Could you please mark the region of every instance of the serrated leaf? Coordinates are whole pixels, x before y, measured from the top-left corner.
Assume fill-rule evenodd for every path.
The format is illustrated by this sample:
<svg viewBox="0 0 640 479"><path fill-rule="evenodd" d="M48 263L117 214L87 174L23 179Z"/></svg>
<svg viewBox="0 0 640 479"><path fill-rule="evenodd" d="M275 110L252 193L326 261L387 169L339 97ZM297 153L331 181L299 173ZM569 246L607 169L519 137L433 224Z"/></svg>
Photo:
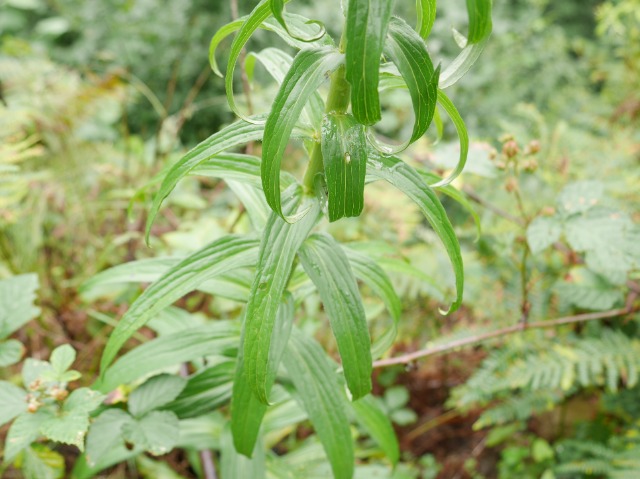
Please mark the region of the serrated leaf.
<svg viewBox="0 0 640 479"><path fill-rule="evenodd" d="M0 339L4 339L17 330L40 313L40 309L34 306L33 303L36 298L35 293L39 286L37 274L26 274L0 280Z"/></svg>
<svg viewBox="0 0 640 479"><path fill-rule="evenodd" d="M231 432L231 429L228 424L224 427L220 441L220 460L221 476L231 478L254 478L258 479L266 477L266 457L264 447L261 441L257 441L253 450L248 454L241 454L234 445L234 439Z"/></svg>
<svg viewBox="0 0 640 479"><path fill-rule="evenodd" d="M230 235L219 239L193 254L174 267L148 288L144 292L131 306L122 318L110 336L102 356L101 367L103 373L113 360L119 350L135 331L141 327L156 313L193 290L202 282L233 269L251 266L256 262L257 244L256 240Z"/></svg>
<svg viewBox="0 0 640 479"><path fill-rule="evenodd" d="M58 347L53 350L51 354L49 362L52 366L57 374L60 375L69 369L73 363L76 357L76 352L71 345L66 344Z"/></svg>
<svg viewBox="0 0 640 479"><path fill-rule="evenodd" d="M51 413L45 409L40 409L34 413L25 412L19 415L12 424L7 434L4 450L4 462L11 462L19 452L26 448L40 436L40 425L51 417Z"/></svg>
<svg viewBox="0 0 640 479"><path fill-rule="evenodd" d="M122 427L122 433L125 440L130 443L147 451L153 455L160 455L168 453L174 448L177 443L180 431L179 420L173 412L167 411L152 411L140 419L129 422L125 422Z"/></svg>
<svg viewBox="0 0 640 479"><path fill-rule="evenodd" d="M571 270L568 279L557 283L554 288L555 292L559 295L562 300L580 308L601 311L609 310L623 303L624 297L622 290L611 285L601 277L595 274L583 267L576 267Z"/></svg>
<svg viewBox="0 0 640 479"><path fill-rule="evenodd" d="M423 39L427 39L430 34L436 18L436 8L437 4L436 0L416 0L417 22L416 30Z"/></svg>
<svg viewBox="0 0 640 479"><path fill-rule="evenodd" d="M347 384L354 399L362 397L370 392L372 366L370 337L366 321L365 313L360 294L347 257L335 240L327 235L315 234L308 238L299 250L299 255L302 265L318 290L333 331L341 358Z"/></svg>
<svg viewBox="0 0 640 479"><path fill-rule="evenodd" d="M450 311L455 311L461 304L464 285L464 275L462 259L459 243L452 226L443 207L432 189L425 184L420 175L411 167L397 158L380 156L370 152L368 163L368 174L374 177L383 179L393 185L413 200L420 209L444 245L452 265L455 274L456 292L456 298L451 307Z"/></svg>
<svg viewBox="0 0 640 479"><path fill-rule="evenodd" d="M284 152L294 127L300 116L302 110L309 99L318 88L343 61L343 55L334 49L328 48L305 50L298 53L273 102L271 111L264 128L261 171L262 184L268 204L281 218L286 218L282 209L280 186L280 168ZM299 219L302 213L297 213L286 220L291 222Z"/></svg>
<svg viewBox="0 0 640 479"><path fill-rule="evenodd" d="M64 457L58 453L51 450L45 446L40 444L36 444L24 450L24 454L22 458L20 467L25 479L63 479L65 472L65 464Z"/></svg>
<svg viewBox="0 0 640 479"><path fill-rule="evenodd" d="M349 424L346 414L347 401L342 387L339 383L332 363L328 359L320 346L313 340L294 329L283 361L303 406L322 444L336 479L351 479L354 471L354 453Z"/></svg>
<svg viewBox="0 0 640 479"><path fill-rule="evenodd" d="M122 426L134 420L126 412L120 409L108 409L98 416L92 424L87 435L86 446L86 459L88 464L92 467L101 462L106 455L115 447L123 444L122 433Z"/></svg>
<svg viewBox="0 0 640 479"><path fill-rule="evenodd" d="M384 271L373 258L351 249L343 247L352 269L356 277L363 282L376 294L382 299L393 320L392 325L388 330L375 341L372 347L372 358L379 358L393 343L397 334L397 326L400 316L402 308L401 302L395 290L391 281Z"/></svg>
<svg viewBox="0 0 640 479"><path fill-rule="evenodd" d="M13 384L6 381L0 381L0 403L2 406L0 409L0 426L8 422L21 413L26 411L27 407L27 392Z"/></svg>
<svg viewBox="0 0 640 479"><path fill-rule="evenodd" d="M290 276L293 261L300 246L316 223L319 215L319 206L317 201L308 199L303 207L309 211L301 220L293 224L288 223L275 213L271 215L263 233L255 276L247 306L243 329L243 349L245 376L250 387L260 401L267 403L269 395L269 378L277 365L272 363L271 345L274 340L273 334L279 330L276 326L277 312ZM285 205L285 212L293 211L297 205L299 192L288 190L292 195Z"/></svg>
<svg viewBox="0 0 640 479"><path fill-rule="evenodd" d="M174 400L182 391L186 387L187 380L181 377L168 374L160 374L149 379L130 394L128 401L128 409L132 416L136 417L140 417L150 411L158 408Z"/></svg>
<svg viewBox="0 0 640 479"><path fill-rule="evenodd" d="M360 215L364 206L364 183L366 171L366 161L367 157L365 132L363 126L357 123L352 115L328 113L324 118L322 132L322 141L321 145L328 193L328 210L329 220L333 222L343 217L356 217Z"/></svg>
<svg viewBox="0 0 640 479"><path fill-rule="evenodd" d="M102 402L105 398L105 396L96 391L86 388L80 388L73 391L65 401L63 407L63 411L67 412L82 413L89 413L95 410Z"/></svg>
<svg viewBox="0 0 640 479"><path fill-rule="evenodd" d="M391 16L393 2L389 0L349 0L347 12L346 29L346 77L351 86L351 94L352 112L357 121L364 125L372 125L381 120L381 113L378 89L380 61L389 23Z"/></svg>
<svg viewBox="0 0 640 479"><path fill-rule="evenodd" d="M28 388L37 381L41 380L45 376L53 373L53 368L49 362L31 358L27 358L23 363L22 374L23 383L26 388Z"/></svg>
<svg viewBox="0 0 640 479"><path fill-rule="evenodd" d="M380 408L374 397L368 395L360 399L350 403L356 419L366 431L378 444L392 464L396 465L399 459L399 446L395 431L387 415Z"/></svg>
<svg viewBox="0 0 640 479"><path fill-rule="evenodd" d="M560 210L570 215L571 214L584 212L590 209L599 203L604 191L604 187L602 183L598 181L584 181L572 183L565 186L558 196L557 201Z"/></svg>
<svg viewBox="0 0 640 479"><path fill-rule="evenodd" d="M534 255L539 253L547 248L560 239L563 230L563 226L559 219L554 216L538 216L530 224L527 229L526 235L528 244L531 251Z"/></svg>
<svg viewBox="0 0 640 479"><path fill-rule="evenodd" d="M467 130L463 120L455 106L442 90L438 90L438 102L444 109L454 124L459 138L460 148L460 153L459 160L453 172L446 178L431 185L433 187L441 187L449 184L461 174L466 164L469 147L469 139Z"/></svg>
<svg viewBox="0 0 640 479"><path fill-rule="evenodd" d="M211 355L228 355L236 350L239 337L239 332L235 323L228 321L216 321L216 322L167 335L142 344L124 355L108 368L101 379L94 384L93 388L102 392L109 392L121 384L126 384L151 373L165 368Z"/></svg>
<svg viewBox="0 0 640 479"><path fill-rule="evenodd" d="M440 72L439 66L435 71L423 40L405 21L394 16L389 23L387 38L383 53L395 64L404 80L411 97L415 119L412 134L409 140L396 147L385 146L383 151L390 153L396 153L405 149L424 135L430 125L434 115L438 98L438 84Z"/></svg>
<svg viewBox="0 0 640 479"><path fill-rule="evenodd" d="M6 367L13 364L17 363L22 357L24 353L25 349L21 342L14 339L4 341L0 341L0 367Z"/></svg>
<svg viewBox="0 0 640 479"><path fill-rule="evenodd" d="M89 420L88 413L82 412L71 411L69 412L63 412L58 415L52 416L41 423L40 432L48 439L66 444L74 445L82 451L84 450L84 441L85 435L89 427Z"/></svg>

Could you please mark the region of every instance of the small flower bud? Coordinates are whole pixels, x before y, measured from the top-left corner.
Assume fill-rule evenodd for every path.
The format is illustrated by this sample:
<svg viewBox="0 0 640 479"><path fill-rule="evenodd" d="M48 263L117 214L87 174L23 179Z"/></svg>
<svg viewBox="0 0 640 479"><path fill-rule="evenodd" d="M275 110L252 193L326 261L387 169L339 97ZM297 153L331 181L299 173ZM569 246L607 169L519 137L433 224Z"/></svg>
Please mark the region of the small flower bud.
<svg viewBox="0 0 640 479"><path fill-rule="evenodd" d="M534 159L530 159L523 163L524 170L528 172L532 172L536 171L538 167L538 162Z"/></svg>
<svg viewBox="0 0 640 479"><path fill-rule="evenodd" d="M528 152L531 154L535 154L539 152L541 148L541 146L539 140L532 140L528 145Z"/></svg>
<svg viewBox="0 0 640 479"><path fill-rule="evenodd" d="M508 178L505 184L505 187L506 191L510 192L510 193L518 189L518 184L516 179L512 177L511 177L509 178Z"/></svg>
<svg viewBox="0 0 640 479"><path fill-rule="evenodd" d="M508 158L512 158L516 156L519 151L519 148L517 144L514 140L510 140L503 145L503 149L502 151L504 155Z"/></svg>

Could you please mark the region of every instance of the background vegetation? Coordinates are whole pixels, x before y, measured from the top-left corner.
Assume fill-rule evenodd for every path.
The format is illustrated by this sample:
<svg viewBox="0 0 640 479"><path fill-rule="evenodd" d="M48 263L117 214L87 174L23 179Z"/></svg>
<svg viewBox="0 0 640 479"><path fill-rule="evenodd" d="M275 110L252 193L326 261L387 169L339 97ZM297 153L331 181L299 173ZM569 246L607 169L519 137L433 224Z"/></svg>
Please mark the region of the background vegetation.
<svg viewBox="0 0 640 479"><path fill-rule="evenodd" d="M354 244L375 237L401 246L368 251L383 263L404 303L398 345L376 368L374 390L400 437L401 461L392 473L379 447L356 425L358 477L431 478L640 478L640 337L638 307L640 288L640 89L640 2L636 0L595 1L505 0L494 5L494 32L481 60L452 91L473 140L467 168L456 184L474 205L482 229L479 235L473 217L456 202L442 199L462 244L467 281L463 309L447 317L437 312L452 299L454 286L445 252L415 207L389 188L371 184L363 216L330 225L332 235ZM233 193L217 180L191 177L180 183L152 229L151 250L144 246L144 225L155 176L192 146L231 121L221 80L210 74L207 46L214 32L236 14L227 2L131 0L5 0L0 7L0 280L0 379L27 389L38 375L36 361L49 359L56 375L44 380L70 382L69 391L31 390L35 401L63 401L69 393L90 403L85 387L94 381L107 334L153 276L149 274L100 283L95 274L126 262L148 258L183 257L225 233L247 231L250 219ZM149 414L173 414L181 423L178 444L146 444L102 473L104 477L203 477L211 459L224 472L226 405L231 391L207 386L229 380L229 363L222 362L197 384L190 381L191 395L202 394L203 408L197 420L180 408L181 390L165 404L145 404L135 379L117 389L142 420ZM272 477L327 477L328 467L317 439L294 404L286 403L266 420L266 442L274 448L266 463ZM167 309L135 337L132 346L237 315L238 303L206 292L206 286ZM73 441L39 441L9 461L5 442L2 472L8 477L65 477L72 469L77 477L91 477L90 467L83 471ZM453 127L448 124L438 145L423 139L406 152L413 164L446 173L459 156ZM450 27L465 24L462 2L441 2L429 49L434 56L453 57L457 48ZM410 98L404 91L392 89L382 97L384 112L379 132L391 138L411 136ZM278 87L258 68L256 85L240 108L266 112ZM333 353L336 348L322 326L325 318L317 300L310 299L299 322ZM319 2L301 2L295 11L334 26L338 14ZM384 321L383 307L373 294L366 296L367 317ZM262 31L251 44L256 50L281 43ZM286 168L302 172L302 149ZM6 386L0 396L8 405L17 392ZM239 2L240 15L251 10L254 1ZM49 356L62 343L74 346L77 357L64 348ZM16 306L16 291L32 293ZM398 2L410 19L412 2Z"/></svg>

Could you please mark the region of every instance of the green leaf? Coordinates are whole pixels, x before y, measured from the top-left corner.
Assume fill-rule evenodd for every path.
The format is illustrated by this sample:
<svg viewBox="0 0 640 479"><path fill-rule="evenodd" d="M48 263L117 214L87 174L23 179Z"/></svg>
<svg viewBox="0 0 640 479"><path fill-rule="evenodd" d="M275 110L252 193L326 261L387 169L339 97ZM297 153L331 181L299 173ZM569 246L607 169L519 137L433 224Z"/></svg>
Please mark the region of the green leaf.
<svg viewBox="0 0 640 479"><path fill-rule="evenodd" d="M268 204L277 214L291 222L299 219L303 212L286 219L282 209L280 187L280 168L284 152L294 127L299 118L301 112L308 100L318 88L343 61L343 55L331 48L303 50L296 57L275 98L264 128L261 171L263 188Z"/></svg>
<svg viewBox="0 0 640 479"><path fill-rule="evenodd" d="M604 192L604 187L602 183L598 181L583 181L569 184L563 188L562 192L558 195L557 202L560 210L568 215L585 212L598 204L600 201Z"/></svg>
<svg viewBox="0 0 640 479"><path fill-rule="evenodd" d="M51 450L46 446L39 444L35 444L25 450L21 459L19 467L23 474L25 479L63 479L65 472L65 462L64 457L60 454Z"/></svg>
<svg viewBox="0 0 640 479"><path fill-rule="evenodd" d="M257 251L256 240L230 235L221 238L193 254L171 269L160 279L152 284L131 306L122 318L109 338L101 359L101 369L103 373L113 360L119 350L135 331L141 327L156 313L195 289L201 282L233 269L255 265Z"/></svg>
<svg viewBox="0 0 640 479"><path fill-rule="evenodd" d="M234 322L220 320L213 323L163 336L143 344L128 352L107 369L102 378L94 384L93 388L102 392L109 392L121 384L126 384L154 372L165 368L211 355L227 355L236 351L239 337L237 326Z"/></svg>
<svg viewBox="0 0 640 479"><path fill-rule="evenodd" d="M189 378L188 383L176 399L164 406L164 408L173 411L180 419L201 416L214 410L227 403L231 398L236 366L235 361L224 361L200 372Z"/></svg>
<svg viewBox="0 0 640 479"><path fill-rule="evenodd" d="M180 428L178 419L174 413L169 411L152 411L140 419L126 422L122 426L122 434L125 440L135 446L145 450L154 455L161 455L169 452L176 446L179 436Z"/></svg>
<svg viewBox="0 0 640 479"><path fill-rule="evenodd" d="M528 227L526 232L528 245L531 251L534 255L541 252L560 239L563 230L563 226L560 220L554 216L539 216L532 221Z"/></svg>
<svg viewBox="0 0 640 479"><path fill-rule="evenodd" d="M89 420L88 413L71 411L72 412L63 412L62 414L50 417L41 423L40 432L48 439L66 444L74 445L82 451L84 450L84 438L89 426Z"/></svg>
<svg viewBox="0 0 640 479"><path fill-rule="evenodd" d="M230 478L247 478L256 479L265 478L267 469L266 462L265 451L261 441L256 442L254 449L248 455L244 455L236 451L234 444L234 439L231 433L231 429L227 424L223 430L222 436L220 442L220 471L221 477Z"/></svg>
<svg viewBox="0 0 640 479"><path fill-rule="evenodd" d="M346 77L351 86L352 113L358 122L364 125L372 125L381 120L381 113L378 90L380 61L383 48L391 15L393 2L389 0L349 0L346 24Z"/></svg>
<svg viewBox="0 0 640 479"><path fill-rule="evenodd" d="M399 459L399 446L395 432L391 423L386 413L382 411L374 397L370 395L368 395L360 399L351 403L352 408L356 419L373 439L376 441L387 457L395 467Z"/></svg>
<svg viewBox="0 0 640 479"><path fill-rule="evenodd" d="M299 257L305 270L317 288L330 322L342 361L347 384L354 399L359 399L371 391L371 376L372 366L370 337L360 294L347 257L336 241L331 236L315 234L308 238L299 250Z"/></svg>
<svg viewBox="0 0 640 479"><path fill-rule="evenodd" d="M298 36L293 32L289 30L287 23L283 15L284 11L285 0L270 0L270 7L274 17L291 37L303 42L308 43L317 41L325 35L326 31L322 22L315 20L311 20L306 23L310 24L314 24L319 26L319 31L316 35L309 37L302 37Z"/></svg>
<svg viewBox="0 0 640 479"><path fill-rule="evenodd" d="M152 225L163 201L171 192L180 180L191 173L194 168L231 148L254 141L262 139L265 127L264 125L258 125L240 120L224 128L211 136L192 149L182 158L170 168L163 180L159 190L155 196L146 222L146 239L148 244L150 231ZM309 138L314 134L298 129L293 129L292 138Z"/></svg>
<svg viewBox="0 0 640 479"><path fill-rule="evenodd" d="M256 61L259 61L276 81L279 85L283 83L290 68L293 62L293 58L281 50L276 48L267 48L257 53L252 52L248 54L245 63L246 72L250 80L252 79ZM315 127L319 126L322 120L324 109L324 102L318 91L312 94L304 108L303 115L306 121L311 125Z"/></svg>
<svg viewBox="0 0 640 479"><path fill-rule="evenodd" d="M24 353L25 349L21 342L14 339L4 341L0 341L0 367L6 367L16 363L21 359Z"/></svg>
<svg viewBox="0 0 640 479"><path fill-rule="evenodd" d="M124 425L134 420L124 411L120 409L108 409L97 417L90 427L86 442L86 459L88 464L93 467L102 461L110 452L118 446L123 447L122 430Z"/></svg>
<svg viewBox="0 0 640 479"><path fill-rule="evenodd" d="M384 394L384 401L388 409L391 411L402 408L408 403L409 399L409 393L406 387L402 386L394 386L387 389Z"/></svg>
<svg viewBox="0 0 640 479"><path fill-rule="evenodd" d="M186 385L187 381L185 378L168 374L160 374L149 379L144 383L133 391L129 396L128 403L129 412L135 417L140 417L151 411L171 402L182 392Z"/></svg>
<svg viewBox="0 0 640 479"><path fill-rule="evenodd" d="M411 96L415 118L412 134L409 140L396 147L383 146L381 150L387 153L396 153L405 149L424 135L431 123L435 112L438 96L438 83L440 72L439 67L435 71L423 40L405 21L394 16L389 23L387 40L384 50L385 55L389 57L397 67L405 82Z"/></svg>
<svg viewBox="0 0 640 479"><path fill-rule="evenodd" d="M469 31L467 37L469 44L473 44L478 43L487 38L490 34L492 30L492 20L491 16L492 4L492 0L468 0L466 1L469 20Z"/></svg>
<svg viewBox="0 0 640 479"><path fill-rule="evenodd" d="M313 339L305 337L302 333L294 329L283 361L295 388L326 453L335 479L351 479L354 471L354 454L349 423L346 414L347 401L334 369L335 365L329 361L323 350Z"/></svg>
<svg viewBox="0 0 640 479"><path fill-rule="evenodd" d="M2 406L0 409L0 426L10 421L21 413L26 411L27 407L27 392L15 385L6 381L0 381L0 403Z"/></svg>
<svg viewBox="0 0 640 479"><path fill-rule="evenodd" d="M89 413L95 410L102 403L105 398L103 394L85 387L74 390L65 401L63 407L63 412L84 413Z"/></svg>
<svg viewBox="0 0 640 479"><path fill-rule="evenodd" d="M10 462L15 458L18 453L26 448L40 436L40 425L51 417L51 413L45 409L40 409L34 413L26 412L19 415L12 424L7 434L4 450L4 462Z"/></svg>
<svg viewBox="0 0 640 479"><path fill-rule="evenodd" d="M23 363L22 374L23 383L26 388L30 388L36 381L42 381L45 376L54 374L52 366L49 362L31 358L27 358Z"/></svg>
<svg viewBox="0 0 640 479"><path fill-rule="evenodd" d="M50 362L53 368L58 375L61 375L69 369L73 363L76 357L76 352L71 345L66 344L58 347L52 351L50 358Z"/></svg>
<svg viewBox="0 0 640 479"><path fill-rule="evenodd" d="M466 164L469 148L469 139L467 130L463 120L455 106L442 90L438 90L438 101L448 114L454 124L459 138L460 146L460 157L455 169L448 177L430 186L434 187L441 187L449 184L461 174Z"/></svg>
<svg viewBox="0 0 640 479"><path fill-rule="evenodd" d="M397 328L402 308L401 302L389 278L385 272L374 259L366 255L351 249L343 247L353 272L358 279L362 281L376 294L382 299L393 320L392 325L386 332L375 341L372 347L372 356L375 358L380 357L388 348L392 346L397 334Z"/></svg>
<svg viewBox="0 0 640 479"><path fill-rule="evenodd" d="M464 274L459 242L443 207L432 189L425 184L420 175L411 167L397 158L380 156L371 153L368 163L368 174L374 177L383 179L393 185L413 200L420 209L442 242L450 259L455 274L456 292L456 298L449 311L456 311L461 304L464 285Z"/></svg>
<svg viewBox="0 0 640 479"><path fill-rule="evenodd" d="M436 12L437 0L416 0L417 22L416 30L425 41L430 34L436 18Z"/></svg>
<svg viewBox="0 0 640 479"><path fill-rule="evenodd" d="M360 215L364 206L364 185L367 154L364 127L356 122L353 116L329 113L325 115L322 130L322 151L328 194L328 208L329 220L333 222L343 217L356 217Z"/></svg>
<svg viewBox="0 0 640 479"><path fill-rule="evenodd" d="M439 89L445 89L457 83L470 69L475 63L481 54L488 42L488 37L486 39L478 43L468 44L451 63L445 68L440 77L439 84Z"/></svg>
<svg viewBox="0 0 640 479"><path fill-rule="evenodd" d="M269 379L277 365L273 363L271 344L277 340L274 336L279 330L276 324L277 314L286 286L290 276L294 258L300 246L316 223L319 215L319 206L316 200L307 200L305 208L309 211L301 220L293 224L288 223L273 212L264 230L254 279L243 325L243 350L246 381L261 402L267 403L269 395ZM297 196L298 192L288 191L293 193L285 205L285 212L291 211L298 205Z"/></svg>
<svg viewBox="0 0 640 479"><path fill-rule="evenodd" d="M554 290L559 297L564 301L577 307L597 311L605 311L622 304L624 300L623 292L618 288L614 287L600 276L595 274L583 267L575 267L570 272L567 279L559 282L555 285Z"/></svg>
<svg viewBox="0 0 640 479"><path fill-rule="evenodd" d="M33 303L36 298L36 291L39 287L37 274L26 274L24 275L16 276L6 279L0 281L0 339L4 339L17 330L40 313L40 309L34 306Z"/></svg>

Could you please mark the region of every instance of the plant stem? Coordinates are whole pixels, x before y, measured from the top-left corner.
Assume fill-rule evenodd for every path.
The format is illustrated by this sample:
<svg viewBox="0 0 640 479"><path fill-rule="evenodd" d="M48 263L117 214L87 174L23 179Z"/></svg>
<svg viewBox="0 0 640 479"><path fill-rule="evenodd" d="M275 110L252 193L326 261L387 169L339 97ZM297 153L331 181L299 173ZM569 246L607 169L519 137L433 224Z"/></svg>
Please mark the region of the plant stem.
<svg viewBox="0 0 640 479"><path fill-rule="evenodd" d="M325 108L325 113L334 113L343 114L347 111L350 101L350 85L346 79L346 68L342 64L331 76L331 80L330 87ZM309 164L303 182L306 193L314 193L315 187L314 181L316 174L321 173L324 167L320 140L313 146ZM340 43L340 50L344 52L345 38L344 33Z"/></svg>
<svg viewBox="0 0 640 479"><path fill-rule="evenodd" d="M634 293L631 293L626 307L603 312L589 313L565 317L552 320L529 323L524 323L492 331L417 351L397 357L379 360L373 363L373 368L378 368L396 365L408 364L418 359L449 351L464 346L475 344L486 340L521 332L531 329L551 328L563 325L610 318L632 313L638 311L640 308L632 306L636 297Z"/></svg>

